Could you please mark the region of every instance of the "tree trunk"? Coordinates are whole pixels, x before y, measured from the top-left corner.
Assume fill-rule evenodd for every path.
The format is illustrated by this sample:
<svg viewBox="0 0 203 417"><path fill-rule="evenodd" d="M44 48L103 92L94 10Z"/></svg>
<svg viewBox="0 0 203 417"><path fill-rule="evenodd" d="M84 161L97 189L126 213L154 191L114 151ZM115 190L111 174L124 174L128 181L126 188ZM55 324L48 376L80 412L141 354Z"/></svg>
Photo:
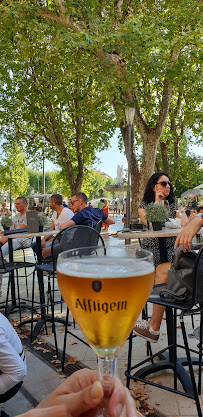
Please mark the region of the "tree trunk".
<svg viewBox="0 0 203 417"><path fill-rule="evenodd" d="M141 166L139 166L137 157L135 153L134 128L132 126L131 149L131 195L132 199L131 204L131 219L133 220L138 217L137 209L141 202L146 184L150 176L153 174L156 157L157 146L160 139L155 137L155 131L156 130L152 129L145 134L142 138L143 145L142 160ZM124 143L125 149L125 154L128 160L129 141L128 134L128 127L123 125L123 123L120 123L120 128Z"/></svg>
<svg viewBox="0 0 203 417"><path fill-rule="evenodd" d="M161 142L160 144L161 154L163 166L163 171L168 174L169 174L170 169L169 171L168 153L168 147L166 143L165 142Z"/></svg>

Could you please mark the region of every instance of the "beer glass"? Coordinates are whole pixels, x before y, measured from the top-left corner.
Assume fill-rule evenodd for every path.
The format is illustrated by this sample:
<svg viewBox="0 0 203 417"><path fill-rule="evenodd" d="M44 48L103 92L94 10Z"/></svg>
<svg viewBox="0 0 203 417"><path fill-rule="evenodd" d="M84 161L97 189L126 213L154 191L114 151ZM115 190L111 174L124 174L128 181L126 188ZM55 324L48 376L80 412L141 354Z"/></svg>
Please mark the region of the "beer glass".
<svg viewBox="0 0 203 417"><path fill-rule="evenodd" d="M109 417L108 404L113 388L116 369L116 355L125 342L145 304L152 289L154 281L154 270L152 253L141 249L137 250L132 246L117 247L111 246L107 247L99 246L74 249L63 252L59 255L57 263L57 275L59 288L64 299L75 320L82 331L87 341L96 353L98 357L99 376L104 390L104 400L97 410L95 416L100 417Z"/></svg>

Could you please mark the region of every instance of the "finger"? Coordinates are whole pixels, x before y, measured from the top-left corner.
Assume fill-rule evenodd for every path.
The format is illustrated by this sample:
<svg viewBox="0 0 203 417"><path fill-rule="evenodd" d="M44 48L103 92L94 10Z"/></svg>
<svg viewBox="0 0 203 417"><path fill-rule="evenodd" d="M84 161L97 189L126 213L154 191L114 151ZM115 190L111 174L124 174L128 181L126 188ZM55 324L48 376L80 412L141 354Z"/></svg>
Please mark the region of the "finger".
<svg viewBox="0 0 203 417"><path fill-rule="evenodd" d="M45 408L49 406L59 405L64 403L64 401L67 402L69 398L70 398L68 394L76 393L81 391L85 388L92 386L93 383L98 380L98 373L99 372L87 369L83 369L78 371L77 371L69 377L61 384L60 384L58 388L47 397L43 400L42 400L38 406L38 408Z"/></svg>
<svg viewBox="0 0 203 417"><path fill-rule="evenodd" d="M174 248L175 249L178 247L180 239L180 234L176 239L175 243Z"/></svg>
<svg viewBox="0 0 203 417"><path fill-rule="evenodd" d="M133 417L137 416L136 411L135 403L130 394L129 390L122 385L121 381L117 379L115 385L114 391L110 399L109 404L110 415L113 417Z"/></svg>
<svg viewBox="0 0 203 417"><path fill-rule="evenodd" d="M126 393L126 410L127 412L126 417L138 417L137 408L136 410L135 402L130 393L128 389L126 388L125 387Z"/></svg>
<svg viewBox="0 0 203 417"><path fill-rule="evenodd" d="M18 417L59 417L70 417L72 416L68 413L67 413L65 408L64 405L58 405L60 406L55 406L50 408L38 409L30 410L29 412L19 415Z"/></svg>
<svg viewBox="0 0 203 417"><path fill-rule="evenodd" d="M184 246L185 246L185 248L184 252L189 251L191 251L191 247L193 247L192 243L192 239L191 241L187 241Z"/></svg>
<svg viewBox="0 0 203 417"><path fill-rule="evenodd" d="M88 369L84 369L77 371L66 379L57 389L55 392L61 395L65 395L69 393L75 393L80 391L87 387L92 385L95 381L98 381L98 373L99 372Z"/></svg>
<svg viewBox="0 0 203 417"><path fill-rule="evenodd" d="M102 401L103 397L103 389L100 382L99 381L95 381L92 385L87 387L81 391L76 393L70 394L69 396L65 397L64 396L65 404L65 405L71 416L76 417L77 417L83 413L96 407Z"/></svg>

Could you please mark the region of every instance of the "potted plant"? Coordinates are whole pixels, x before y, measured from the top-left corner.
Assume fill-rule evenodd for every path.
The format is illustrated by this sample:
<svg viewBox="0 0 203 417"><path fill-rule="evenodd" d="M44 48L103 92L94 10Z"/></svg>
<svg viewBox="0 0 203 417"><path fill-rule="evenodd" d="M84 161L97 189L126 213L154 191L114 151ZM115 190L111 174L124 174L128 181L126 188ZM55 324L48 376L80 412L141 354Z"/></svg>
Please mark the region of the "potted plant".
<svg viewBox="0 0 203 417"><path fill-rule="evenodd" d="M44 227L47 223L47 217L43 215L38 214L38 220L39 228L39 232L42 232Z"/></svg>
<svg viewBox="0 0 203 417"><path fill-rule="evenodd" d="M168 210L163 205L154 203L151 203L147 206L146 211L146 219L148 222L152 222L153 231L154 230L161 230L162 228L162 224L168 217Z"/></svg>
<svg viewBox="0 0 203 417"><path fill-rule="evenodd" d="M11 218L6 216L4 216L3 218L2 216L1 223L1 224L4 230L9 230L11 225L13 224L13 222Z"/></svg>

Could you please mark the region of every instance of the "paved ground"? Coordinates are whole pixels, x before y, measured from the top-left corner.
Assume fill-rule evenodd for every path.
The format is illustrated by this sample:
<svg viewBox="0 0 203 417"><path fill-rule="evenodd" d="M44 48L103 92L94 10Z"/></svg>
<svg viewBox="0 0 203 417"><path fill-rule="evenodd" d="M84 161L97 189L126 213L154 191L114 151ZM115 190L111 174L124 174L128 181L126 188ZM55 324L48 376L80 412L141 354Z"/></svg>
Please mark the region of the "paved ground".
<svg viewBox="0 0 203 417"><path fill-rule="evenodd" d="M50 367L44 359L47 353L41 354L42 349L40 343L34 353L25 346L28 369L28 374L23 385L23 391L16 395L16 397L8 402L5 406L4 410L12 417L25 412L39 401L61 383L61 374L54 369ZM137 390L141 391L141 395L146 398L147 403L159 410L161 416L175 417L179 416L184 417L190 417L197 416L196 408L193 400L188 399L157 388L153 388L149 386L141 386L131 382L132 395L137 394ZM67 354L82 362L85 365L93 369L97 368L96 356L92 350L80 342L72 336L68 336L67 345ZM146 343L143 339L136 337L133 341L133 365L146 358ZM110 227L108 232L102 232L106 243L113 245L122 245L123 241L108 235L122 229L121 215L115 216L116 224ZM118 356L118 372L123 383L126 383L124 373L126 369L127 361L128 343L127 341ZM163 371L158 375L157 373L153 380L164 382L167 386L172 386L172 377L170 371ZM152 345L153 354L159 348L163 348L166 344L166 336L165 319L163 321L159 343ZM62 325L57 325L57 337L59 348L62 349L64 332ZM53 336L51 332L51 327L49 327L49 336L42 335L43 340L49 344L54 345ZM192 336L192 330L191 319L188 318L186 327L189 334ZM190 346L196 349L197 341L194 337L190 337ZM76 325L76 329L70 328L78 337L83 337L80 331ZM5 277L3 287L5 293L7 282ZM18 314L14 313L11 317L18 320ZM197 316L195 320L195 326L198 326L199 321ZM27 257L32 256L30 250L27 250ZM24 316L29 318L29 312L25 311ZM203 394L199 399L203 406ZM29 287L31 287L31 278L29 278ZM181 336L179 330L178 339L181 340ZM136 241L132 244L138 245ZM36 284L36 292L38 291Z"/></svg>

